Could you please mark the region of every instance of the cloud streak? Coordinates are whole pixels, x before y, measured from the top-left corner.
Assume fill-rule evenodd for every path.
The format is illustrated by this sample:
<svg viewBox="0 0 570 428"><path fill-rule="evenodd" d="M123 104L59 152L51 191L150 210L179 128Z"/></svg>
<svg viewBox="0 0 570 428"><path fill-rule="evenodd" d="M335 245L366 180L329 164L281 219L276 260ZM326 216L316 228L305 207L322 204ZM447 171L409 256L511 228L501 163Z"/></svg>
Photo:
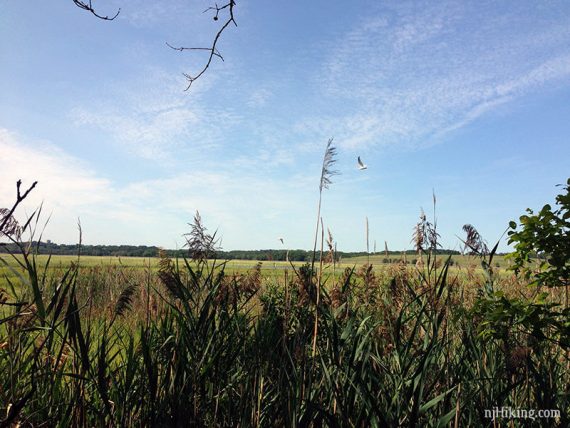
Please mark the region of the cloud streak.
<svg viewBox="0 0 570 428"><path fill-rule="evenodd" d="M552 13L556 4L541 9L536 3L520 2L499 14L480 2L449 2L441 3L404 2L396 6L378 8L371 18L363 18L356 28L346 32L329 46L328 58L315 79L327 103L332 99L341 102L349 114L332 112L299 121L298 129L319 137L325 129L338 129L339 142L349 148L392 144L416 147L440 141L450 132L466 125L503 104L547 86L570 81L570 32L568 12Z"/></svg>
<svg viewBox="0 0 570 428"><path fill-rule="evenodd" d="M2 166L0 170L0 193L2 200L8 202L14 199L15 184L18 179L22 179L24 184L38 181L39 185L30 196L29 203L38 205L42 200L48 201L51 207L61 206L67 209L78 209L82 207L95 205L104 201L111 190L111 185L109 181L99 177L82 161L69 155L54 145L46 142L33 144L24 144L18 135L0 127L0 151L2 155Z"/></svg>
<svg viewBox="0 0 570 428"><path fill-rule="evenodd" d="M226 131L240 121L240 116L229 108L208 109L201 100L207 85L196 88L191 97L180 89L180 78L163 70L154 68L150 70L134 82L130 82L126 87L118 86L113 89L113 101L104 100L92 107L80 106L73 109L70 115L75 126L90 126L111 136L118 147L125 148L133 155L150 160L167 162L175 158L180 149L188 148L196 152L212 149L219 146Z"/></svg>

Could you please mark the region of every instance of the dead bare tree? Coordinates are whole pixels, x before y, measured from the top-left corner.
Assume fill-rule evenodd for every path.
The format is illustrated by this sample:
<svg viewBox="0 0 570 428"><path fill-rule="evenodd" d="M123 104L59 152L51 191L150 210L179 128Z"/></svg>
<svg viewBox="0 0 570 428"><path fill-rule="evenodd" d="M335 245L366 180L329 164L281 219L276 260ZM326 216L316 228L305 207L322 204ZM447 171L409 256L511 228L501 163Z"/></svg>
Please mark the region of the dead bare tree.
<svg viewBox="0 0 570 428"><path fill-rule="evenodd" d="M203 67L194 75L183 73L188 83L185 91L189 90L193 82L199 78L207 71L215 56L223 61L225 60L219 51L217 45L223 32L232 24L237 27L234 15L234 8L236 4L235 0L231 0L219 7L217 3L213 6L206 9L203 13L213 12L213 21L219 21L221 16L225 16L225 19L215 35L211 46L207 47L194 47L174 46L168 42L165 44L170 48L179 52L188 51L204 51L208 52L208 57ZM120 7L115 15L111 17L98 14L93 8L92 1L72 0L76 6L91 13L98 18L104 20L114 20L119 14L121 10Z"/></svg>

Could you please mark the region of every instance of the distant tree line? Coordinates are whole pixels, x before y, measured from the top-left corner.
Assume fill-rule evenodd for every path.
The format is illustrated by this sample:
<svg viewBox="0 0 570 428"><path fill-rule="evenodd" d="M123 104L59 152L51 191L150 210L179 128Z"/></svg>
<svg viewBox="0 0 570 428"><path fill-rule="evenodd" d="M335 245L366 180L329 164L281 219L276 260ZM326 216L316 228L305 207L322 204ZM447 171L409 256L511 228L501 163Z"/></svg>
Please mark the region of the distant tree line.
<svg viewBox="0 0 570 428"><path fill-rule="evenodd" d="M247 260L272 261L285 261L287 257L291 261L310 261L313 252L300 249L291 250L275 249L267 249L263 250L246 250L216 251L217 259L232 260L236 259ZM112 245L81 245L81 254L89 256L142 257L156 257L161 249L156 246ZM55 255L76 255L79 250L78 244L58 244L44 241L31 243L38 254ZM350 257L367 256L367 252L337 252L334 257L338 260ZM15 244L0 244L0 253L17 253L18 249ZM188 251L184 249L178 250L164 250L169 257L182 257L187 255ZM448 255L459 255L460 251L439 249L436 253ZM403 255L404 251L389 251L388 255L392 258ZM406 250L405 254L412 257L418 254L412 250ZM375 255L386 255L385 251Z"/></svg>
<svg viewBox="0 0 570 428"><path fill-rule="evenodd" d="M81 254L91 256L149 257L154 257L158 255L159 247L151 246L115 245L81 245ZM32 246L35 252L39 254L54 255L77 255L79 251L79 244L58 244L50 242L33 242ZM19 253L16 244L0 244L0 253Z"/></svg>

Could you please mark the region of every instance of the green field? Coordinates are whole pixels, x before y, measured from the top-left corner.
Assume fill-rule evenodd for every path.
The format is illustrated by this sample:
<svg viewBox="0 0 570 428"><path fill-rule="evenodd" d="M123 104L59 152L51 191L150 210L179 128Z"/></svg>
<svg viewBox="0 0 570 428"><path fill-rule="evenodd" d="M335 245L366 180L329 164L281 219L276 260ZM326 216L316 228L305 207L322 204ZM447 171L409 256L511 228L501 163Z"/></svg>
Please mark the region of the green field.
<svg viewBox="0 0 570 428"><path fill-rule="evenodd" d="M49 259L49 267L48 272L61 272L79 260L79 266L83 268L104 267L109 266L120 267L126 269L149 270L155 272L158 268L159 258L90 256L66 256L58 255L54 256L40 255L36 258L38 266L43 269ZM292 271L302 266L305 262L267 261L243 260L231 260L227 261L219 260L219 264L224 261L226 274L242 274L254 268L257 264L261 262L261 270L264 277L275 277L282 276L284 271ZM335 274L339 274L346 268L357 268L370 262L376 272L385 271L387 267L396 265L404 261L404 256L384 255L371 255L369 258L365 256L345 258L341 259L335 266ZM0 288L6 288L9 280L16 284L19 279L17 274L25 274L25 269L18 265L17 260L7 254L0 254ZM449 270L454 273L470 269L480 270L480 263L478 258L466 255L451 255L452 265ZM493 257L493 265L498 272L505 273L509 263L503 255ZM417 258L409 255L405 259L410 266L414 266ZM445 254L437 257L443 262L448 258ZM332 266L326 265L327 273L332 273Z"/></svg>

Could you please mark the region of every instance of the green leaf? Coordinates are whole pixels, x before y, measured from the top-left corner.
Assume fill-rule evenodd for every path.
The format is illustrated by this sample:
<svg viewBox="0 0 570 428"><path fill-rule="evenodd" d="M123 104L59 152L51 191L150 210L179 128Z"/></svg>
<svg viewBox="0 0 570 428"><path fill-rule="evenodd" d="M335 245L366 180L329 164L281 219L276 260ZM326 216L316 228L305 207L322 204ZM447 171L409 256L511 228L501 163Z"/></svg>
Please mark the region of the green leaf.
<svg viewBox="0 0 570 428"><path fill-rule="evenodd" d="M419 411L422 413L426 412L428 410L433 407L441 401L451 392L457 388L457 386L456 386L437 396L431 400L420 407Z"/></svg>
<svg viewBox="0 0 570 428"><path fill-rule="evenodd" d="M454 416L455 416L456 412L456 409L452 409L451 411L441 417L438 422L437 425L438 428L441 427L446 427Z"/></svg>

